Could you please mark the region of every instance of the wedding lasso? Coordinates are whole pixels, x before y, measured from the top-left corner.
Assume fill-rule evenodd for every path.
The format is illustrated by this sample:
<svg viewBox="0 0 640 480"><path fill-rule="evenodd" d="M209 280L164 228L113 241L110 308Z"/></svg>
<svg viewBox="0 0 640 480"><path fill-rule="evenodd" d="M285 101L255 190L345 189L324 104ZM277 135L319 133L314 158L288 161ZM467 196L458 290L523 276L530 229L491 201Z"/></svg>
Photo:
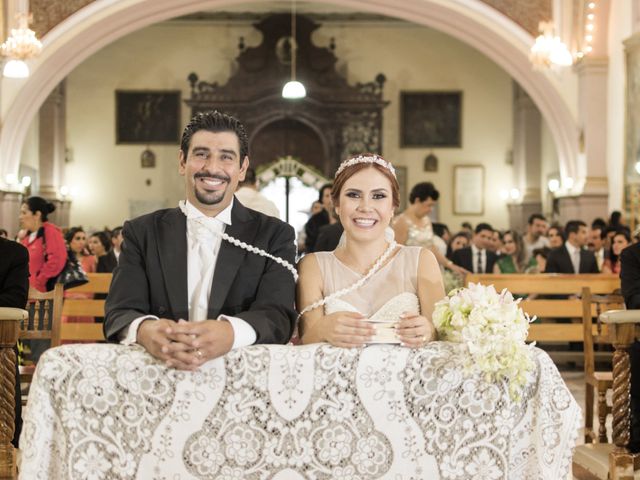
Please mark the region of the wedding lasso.
<svg viewBox="0 0 640 480"><path fill-rule="evenodd" d="M326 304L329 300L343 296L360 287L374 274L378 271L393 252L397 246L397 242L395 240L391 240L388 247L376 261L369 271L360 280L349 286L335 292L319 300L304 308L299 314L298 319L308 312Z"/></svg>
<svg viewBox="0 0 640 480"><path fill-rule="evenodd" d="M213 230L205 223L197 218L193 218L197 223L216 235L222 236L221 238L234 245L250 252L270 259L288 269L292 274L296 283L298 279L298 274L296 268L290 263L282 258L274 256L263 250L229 235L223 232L218 232ZM179 201L179 209L187 216L186 205L184 201Z"/></svg>

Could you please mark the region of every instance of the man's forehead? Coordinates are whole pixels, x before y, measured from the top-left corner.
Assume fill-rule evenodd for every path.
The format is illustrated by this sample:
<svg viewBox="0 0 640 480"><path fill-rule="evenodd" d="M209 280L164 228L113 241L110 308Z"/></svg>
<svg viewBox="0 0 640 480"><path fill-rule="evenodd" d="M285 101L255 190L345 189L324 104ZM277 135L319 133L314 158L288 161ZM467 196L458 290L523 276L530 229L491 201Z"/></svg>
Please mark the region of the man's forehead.
<svg viewBox="0 0 640 480"><path fill-rule="evenodd" d="M200 148L204 148L226 150L232 150L237 153L239 153L240 147L240 142L238 137L235 132L229 131L214 132L206 130L199 130L193 134L191 139L189 149Z"/></svg>

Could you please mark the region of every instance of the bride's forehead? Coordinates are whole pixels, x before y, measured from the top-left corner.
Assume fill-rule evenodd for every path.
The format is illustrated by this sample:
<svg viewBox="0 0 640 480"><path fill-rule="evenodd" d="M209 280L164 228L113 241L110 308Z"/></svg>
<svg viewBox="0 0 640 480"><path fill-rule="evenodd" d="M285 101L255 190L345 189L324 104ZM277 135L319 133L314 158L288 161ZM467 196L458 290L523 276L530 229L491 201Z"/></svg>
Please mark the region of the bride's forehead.
<svg viewBox="0 0 640 480"><path fill-rule="evenodd" d="M382 188L389 189L391 184L388 178L376 169L374 168L366 168L359 171L347 179L344 184L344 188L356 188L361 190L370 189L380 189Z"/></svg>

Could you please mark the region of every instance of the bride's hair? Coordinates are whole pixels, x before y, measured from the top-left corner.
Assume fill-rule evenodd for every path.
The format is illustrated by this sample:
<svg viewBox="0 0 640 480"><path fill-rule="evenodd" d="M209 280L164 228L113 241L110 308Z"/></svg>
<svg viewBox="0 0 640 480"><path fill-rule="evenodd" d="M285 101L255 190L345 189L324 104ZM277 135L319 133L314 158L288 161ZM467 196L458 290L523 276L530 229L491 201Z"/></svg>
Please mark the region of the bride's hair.
<svg viewBox="0 0 640 480"><path fill-rule="evenodd" d="M376 162L365 162L365 161L348 164L349 160L361 157L366 157L371 154L358 154L346 160L336 174L331 195L334 206L338 206L341 191L346 181L351 177L362 170L369 168L375 169L384 175L390 181L392 196L393 207L398 208L400 204L399 193L399 184L393 172L388 168ZM375 157L382 159L382 157L376 155ZM391 164L385 160L386 163ZM349 166L344 166L346 164Z"/></svg>

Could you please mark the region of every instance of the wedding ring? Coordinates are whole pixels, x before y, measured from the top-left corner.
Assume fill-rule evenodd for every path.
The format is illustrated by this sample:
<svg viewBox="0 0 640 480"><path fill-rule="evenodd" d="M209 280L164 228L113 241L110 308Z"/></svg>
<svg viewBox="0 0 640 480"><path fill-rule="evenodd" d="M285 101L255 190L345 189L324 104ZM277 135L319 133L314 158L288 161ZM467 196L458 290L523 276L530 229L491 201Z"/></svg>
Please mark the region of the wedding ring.
<svg viewBox="0 0 640 480"><path fill-rule="evenodd" d="M199 349L198 348L195 352L195 355L200 359L204 358L203 357L203 354L201 350Z"/></svg>

